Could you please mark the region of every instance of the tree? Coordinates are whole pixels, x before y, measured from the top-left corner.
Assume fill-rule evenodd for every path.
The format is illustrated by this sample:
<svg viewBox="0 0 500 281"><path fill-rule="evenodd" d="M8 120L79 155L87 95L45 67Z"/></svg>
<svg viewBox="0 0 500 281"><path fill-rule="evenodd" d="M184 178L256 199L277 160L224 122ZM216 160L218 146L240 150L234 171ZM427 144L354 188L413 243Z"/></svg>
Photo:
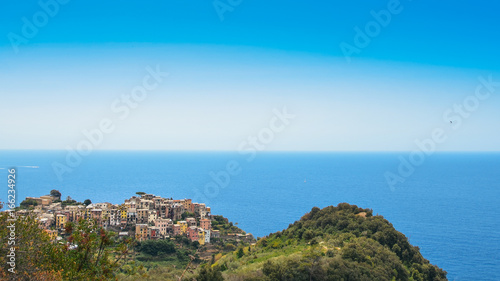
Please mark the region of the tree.
<svg viewBox="0 0 500 281"><path fill-rule="evenodd" d="M36 200L32 199L25 199L27 200L23 200L20 204L20 207L23 209L28 209L33 206L37 206L38 204Z"/></svg>
<svg viewBox="0 0 500 281"><path fill-rule="evenodd" d="M312 239L313 237L314 239L314 235L313 231L312 231L309 229L305 231L302 236L306 241L307 239L307 241Z"/></svg>
<svg viewBox="0 0 500 281"><path fill-rule="evenodd" d="M224 279L221 272L220 268L217 266L212 266L206 265L201 268L201 269L199 273L196 278L197 281L223 281Z"/></svg>
<svg viewBox="0 0 500 281"><path fill-rule="evenodd" d="M3 237L0 241L0 280L62 280L58 261L62 251L57 244L53 244L45 231L39 228L39 225L34 215L18 216L12 223L10 220L17 216L15 212L0 212L0 237ZM15 247L14 255L15 275L8 271L11 266L7 263L11 261L9 255ZM15 230L15 244L9 244L8 239L2 239L10 236L11 229Z"/></svg>
<svg viewBox="0 0 500 281"><path fill-rule="evenodd" d="M280 264L275 263L269 260L268 260L263 264L262 271L267 278L269 280L276 281L283 280L287 280L286 277L286 268Z"/></svg>
<svg viewBox="0 0 500 281"><path fill-rule="evenodd" d="M136 192L136 194L142 197L142 196L146 194L145 192Z"/></svg>
<svg viewBox="0 0 500 281"><path fill-rule="evenodd" d="M146 240L146 241L138 243L136 247L137 251L153 256L155 256L165 254L172 254L176 252L175 243L170 240Z"/></svg>
<svg viewBox="0 0 500 281"><path fill-rule="evenodd" d="M189 217L195 217L195 214L191 213L187 211L181 214L182 221L183 220L184 220Z"/></svg>
<svg viewBox="0 0 500 281"><path fill-rule="evenodd" d="M237 257L240 258L244 256L244 253L243 248L240 247L237 253Z"/></svg>
<svg viewBox="0 0 500 281"><path fill-rule="evenodd" d="M54 189L50 191L50 195L53 197L55 197L60 200L61 196L61 193L57 190Z"/></svg>
<svg viewBox="0 0 500 281"><path fill-rule="evenodd" d="M65 253L64 258L65 270L68 270L65 274L65 279L72 280L87 280L89 276L93 276L93 280L109 280L120 267L127 256L128 252L132 245L132 240L128 239L118 242L114 242L115 233L104 230L93 221L80 219L78 224L68 223L65 228L66 233L70 234L68 241L78 247L71 249L64 245Z"/></svg>
<svg viewBox="0 0 500 281"><path fill-rule="evenodd" d="M62 206L64 207L70 205L79 205L83 203L78 202L75 200L74 200L69 196L68 195L65 201L62 201Z"/></svg>
<svg viewBox="0 0 500 281"><path fill-rule="evenodd" d="M104 230L91 221L81 220L76 224L70 223L66 224L66 232L70 235L68 241L74 245L79 245L75 248L70 247L66 244L53 243L46 231L40 228L35 216L31 212L23 216L18 216L14 222L10 222L11 216L10 212L0 212L0 237L10 237L10 225L15 224L16 245L9 245L7 239L0 240L0 280L10 280L14 276L7 270L11 267L8 263L10 249L15 246L15 280L42 280L46 281L73 280L88 280L91 275L93 280L112 280L115 272L123 265L132 244L131 239L115 242L113 238L116 234Z"/></svg>
<svg viewBox="0 0 500 281"><path fill-rule="evenodd" d="M91 201L90 199L86 199L84 202L84 205L87 206L93 203Z"/></svg>

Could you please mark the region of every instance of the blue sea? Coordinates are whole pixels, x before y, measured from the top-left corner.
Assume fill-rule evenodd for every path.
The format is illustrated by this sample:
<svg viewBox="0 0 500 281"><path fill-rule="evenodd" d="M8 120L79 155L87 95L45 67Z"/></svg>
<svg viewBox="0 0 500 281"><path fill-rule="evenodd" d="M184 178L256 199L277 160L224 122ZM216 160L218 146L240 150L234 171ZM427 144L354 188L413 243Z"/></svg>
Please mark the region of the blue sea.
<svg viewBox="0 0 500 281"><path fill-rule="evenodd" d="M398 183L393 190L388 185L384 174L388 171L398 175L399 156L408 157L407 153L311 153L259 152L253 160L236 152L151 152L95 151L79 160L68 163L66 151L0 151L0 185L4 186L0 201L5 202L7 193L7 168L17 167L17 198L19 203L27 196L47 195L52 188L60 190L64 200L68 195L80 202L88 198L95 202L121 203L139 190L164 197L189 198L206 203L212 208L212 213L224 215L243 229L259 237L284 229L315 206L324 207L344 202L371 209L392 222L395 228L405 234L413 245L419 246L424 257L447 271L449 280L500 280L500 153L437 153L426 158L403 183ZM59 178L53 168L53 164L67 167Z"/></svg>

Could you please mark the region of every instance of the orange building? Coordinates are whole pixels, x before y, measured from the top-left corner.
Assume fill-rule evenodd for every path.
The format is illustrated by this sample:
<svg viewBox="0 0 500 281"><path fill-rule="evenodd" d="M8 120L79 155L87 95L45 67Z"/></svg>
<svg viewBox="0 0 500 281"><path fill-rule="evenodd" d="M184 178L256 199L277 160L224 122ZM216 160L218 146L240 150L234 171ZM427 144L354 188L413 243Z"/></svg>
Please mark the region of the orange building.
<svg viewBox="0 0 500 281"><path fill-rule="evenodd" d="M211 220L207 219L201 219L200 222L200 227L205 230L210 230L211 228Z"/></svg>

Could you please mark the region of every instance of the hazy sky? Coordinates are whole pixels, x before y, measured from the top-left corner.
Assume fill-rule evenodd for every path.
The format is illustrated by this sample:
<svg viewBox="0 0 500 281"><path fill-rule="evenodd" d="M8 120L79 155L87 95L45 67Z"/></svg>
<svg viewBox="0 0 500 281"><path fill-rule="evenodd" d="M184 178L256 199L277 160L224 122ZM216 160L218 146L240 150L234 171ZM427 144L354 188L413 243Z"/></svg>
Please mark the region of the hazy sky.
<svg viewBox="0 0 500 281"><path fill-rule="evenodd" d="M285 110L295 116L265 146L266 150L392 151L415 149L415 141L432 137L433 129L442 128L448 138L436 148L440 150L500 150L500 85L494 81L491 95L481 100L474 96L479 85L483 97L489 86L481 86L480 77L500 82L499 5L488 1L400 1L358 1L354 3L267 1L244 1L225 12L217 11L212 1L158 1L136 2L69 1L64 5L42 0L47 6L43 7L37 1L7 2L0 13L0 98L0 149L63 149L76 146L87 137L81 131L97 129L104 119L113 123L113 132L105 134L95 149L233 150L237 150L244 141L269 129L276 110ZM139 86L155 84L156 80L147 76L155 69L169 73L168 77L159 77L159 85L147 91L147 98L130 106L121 99ZM356 46L357 27L364 31L367 25L373 36ZM347 44L358 49L347 60L342 49ZM454 105L466 106L460 115ZM377 13L382 24L372 24Z"/></svg>

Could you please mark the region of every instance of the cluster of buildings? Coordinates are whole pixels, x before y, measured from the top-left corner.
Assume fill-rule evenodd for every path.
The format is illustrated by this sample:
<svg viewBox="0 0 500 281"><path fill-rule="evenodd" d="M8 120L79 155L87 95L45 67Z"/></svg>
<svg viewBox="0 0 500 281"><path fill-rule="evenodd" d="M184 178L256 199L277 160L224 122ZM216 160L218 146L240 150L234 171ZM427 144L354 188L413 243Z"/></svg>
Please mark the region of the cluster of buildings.
<svg viewBox="0 0 500 281"><path fill-rule="evenodd" d="M187 236L192 242L197 241L202 245L210 242L210 238L217 238L221 236L218 230L212 230L211 209L202 203L193 203L191 199L175 200L149 194L143 194L126 199L124 203L119 205L108 203L92 203L88 205L63 205L59 198L48 195L39 197L29 197L25 199L38 202L32 211L36 213L42 227L52 236L57 236L58 231L63 231L66 222L76 222L81 219L91 219L104 228L118 229L120 236L135 235L136 239L140 241L151 239L163 239L180 235Z"/></svg>

